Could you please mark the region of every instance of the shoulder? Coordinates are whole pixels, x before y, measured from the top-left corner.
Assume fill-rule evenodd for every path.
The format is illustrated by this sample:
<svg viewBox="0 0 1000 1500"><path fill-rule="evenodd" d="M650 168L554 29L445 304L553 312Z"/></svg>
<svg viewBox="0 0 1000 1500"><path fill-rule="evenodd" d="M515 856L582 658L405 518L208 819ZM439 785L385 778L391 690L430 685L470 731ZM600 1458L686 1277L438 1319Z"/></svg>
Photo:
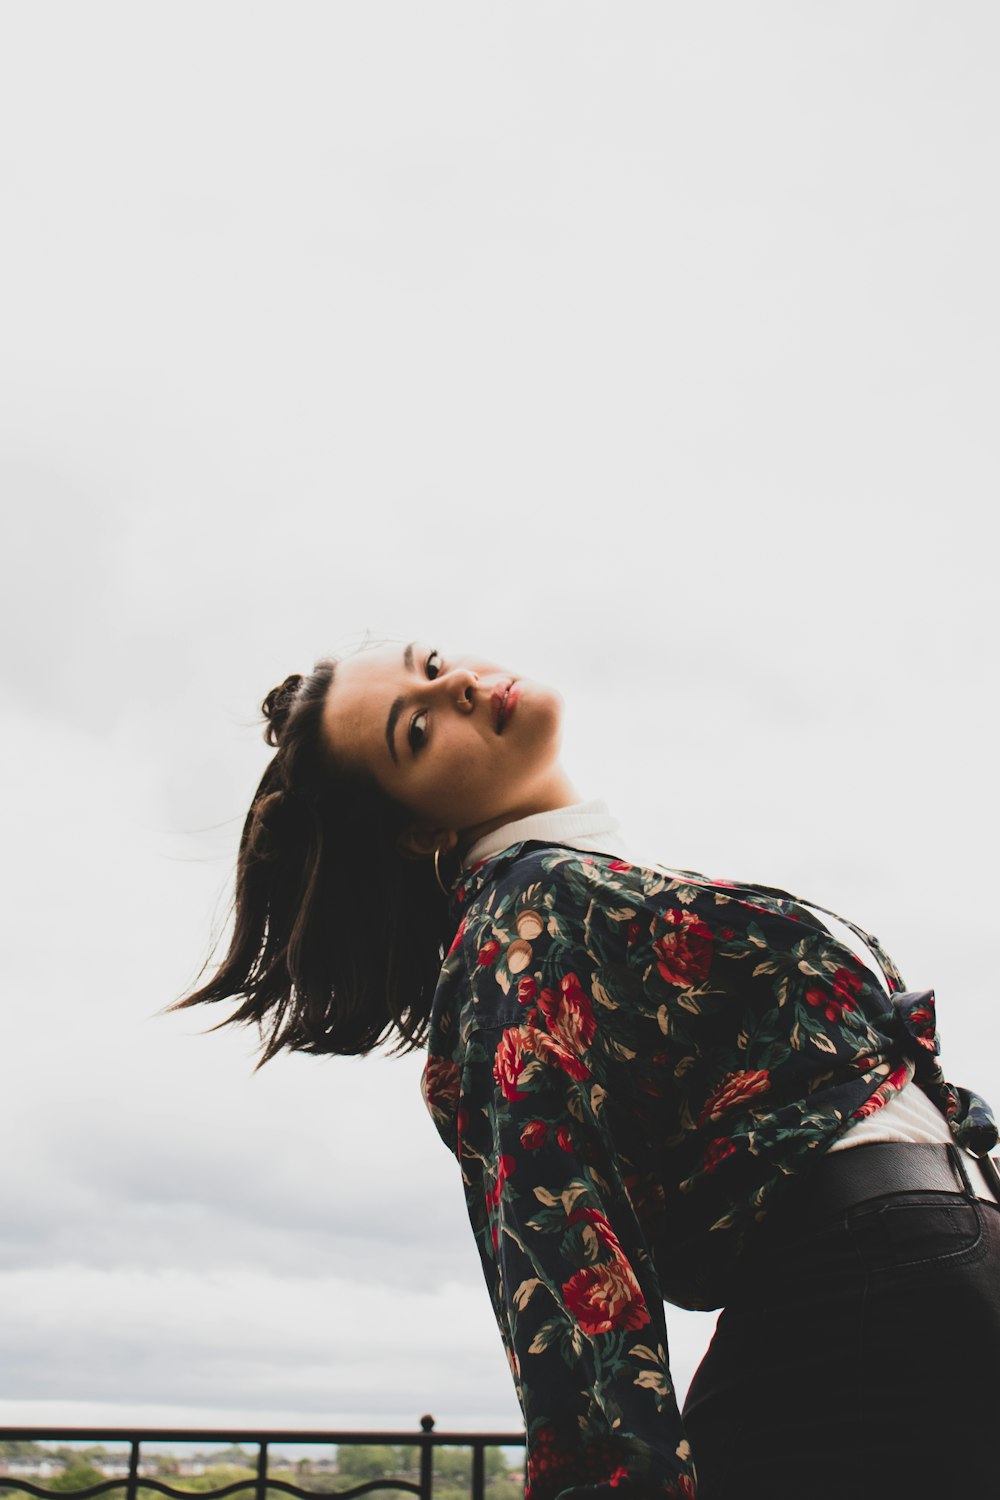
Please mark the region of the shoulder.
<svg viewBox="0 0 1000 1500"><path fill-rule="evenodd" d="M567 941L604 930L614 933L634 923L678 923L684 914L712 927L768 928L800 925L791 915L794 899L780 900L762 890L690 871L671 870L630 863L619 858L558 845L531 842L515 846L472 870L458 893L461 916L458 941L466 956L478 959L485 944L507 944L517 939L541 939L544 932Z"/></svg>
<svg viewBox="0 0 1000 1500"><path fill-rule="evenodd" d="M644 978L658 974L676 986L706 979L710 968L756 967L770 952L794 950L799 942L816 931L788 913L787 904L757 890L686 871L667 871L556 845L533 843L516 846L470 872L466 886L460 889L461 922L442 974L443 988L485 1023L485 1016L502 1025L515 1016L521 982L555 983L560 974L627 970Z"/></svg>
<svg viewBox="0 0 1000 1500"><path fill-rule="evenodd" d="M540 973L540 966L557 963L571 966L587 946L587 921L595 901L614 901L619 861L562 846L533 842L515 846L472 870L456 892L460 923L442 971L439 1000L448 997L463 1008L472 1025L507 1024L517 1016L521 980Z"/></svg>
<svg viewBox="0 0 1000 1500"><path fill-rule="evenodd" d="M571 921L575 917L582 919L595 901L604 905L626 896L650 896L667 884L667 877L606 855L577 850L567 846L532 842L511 847L471 873L464 893L463 927L468 935L489 925L515 924L522 915L527 926L533 926L532 916L543 918L555 913Z"/></svg>
<svg viewBox="0 0 1000 1500"><path fill-rule="evenodd" d="M463 982L475 1006L488 997L492 1014L499 996L513 995L521 976L547 964L546 978L577 963L627 960L627 949L640 927L648 933L668 909L693 898L693 891L679 890L672 875L604 855L551 844L531 843L513 847L471 872L466 886L460 889L461 923L444 971Z"/></svg>

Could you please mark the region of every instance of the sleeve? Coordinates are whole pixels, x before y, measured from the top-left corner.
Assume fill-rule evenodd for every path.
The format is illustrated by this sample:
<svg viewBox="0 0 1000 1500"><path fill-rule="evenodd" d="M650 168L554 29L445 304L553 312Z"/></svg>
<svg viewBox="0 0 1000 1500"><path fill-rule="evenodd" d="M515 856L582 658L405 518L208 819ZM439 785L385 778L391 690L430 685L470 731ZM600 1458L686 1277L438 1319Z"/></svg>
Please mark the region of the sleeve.
<svg viewBox="0 0 1000 1500"><path fill-rule="evenodd" d="M652 1258L627 1190L609 1121L609 1082L594 1008L573 970L573 951L556 944L522 910L518 938L496 921L473 959L473 980L486 1006L464 1049L458 1146L470 1214L490 1294L527 1425L527 1500L663 1497L691 1500L696 1494L694 1469L671 1382L662 1296Z"/></svg>

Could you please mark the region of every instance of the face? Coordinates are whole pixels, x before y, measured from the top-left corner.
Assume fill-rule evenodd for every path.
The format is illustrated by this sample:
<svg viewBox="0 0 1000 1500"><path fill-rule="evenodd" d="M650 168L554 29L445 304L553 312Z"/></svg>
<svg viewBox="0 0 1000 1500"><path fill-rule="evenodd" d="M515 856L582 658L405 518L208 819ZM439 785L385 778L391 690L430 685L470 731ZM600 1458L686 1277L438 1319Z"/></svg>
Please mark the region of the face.
<svg viewBox="0 0 1000 1500"><path fill-rule="evenodd" d="M424 840L424 847L465 842L512 819L577 800L558 763L562 703L555 691L475 657L446 654L416 641L365 650L338 663L325 708L324 729L336 763L349 772L362 774L413 815L414 829L436 837Z"/></svg>

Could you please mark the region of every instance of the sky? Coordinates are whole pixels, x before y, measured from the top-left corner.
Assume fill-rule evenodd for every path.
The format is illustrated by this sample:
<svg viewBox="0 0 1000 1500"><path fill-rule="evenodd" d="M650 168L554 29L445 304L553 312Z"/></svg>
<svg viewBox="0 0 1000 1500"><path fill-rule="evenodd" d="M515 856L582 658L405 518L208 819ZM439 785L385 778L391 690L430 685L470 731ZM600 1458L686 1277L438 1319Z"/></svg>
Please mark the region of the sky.
<svg viewBox="0 0 1000 1500"><path fill-rule="evenodd" d="M564 763L581 797L605 797L634 845L669 865L787 887L877 932L912 988L936 988L947 1076L1000 1101L1000 1020L995 981L996 559L999 287L997 7L972 1L848 0L843 4L458 3L9 0L0 13L0 496L3 510L4 918L0 1268L0 1422L350 1426L519 1427L519 1413L465 1215L458 1169L430 1125L419 1092L420 1057L278 1058L256 1074L254 1036L162 1009L191 986L225 921L239 828L265 762L257 705L274 683L370 636L474 653L556 686L565 698ZM672 1369L681 1394L711 1336L715 1316L668 1310Z"/></svg>

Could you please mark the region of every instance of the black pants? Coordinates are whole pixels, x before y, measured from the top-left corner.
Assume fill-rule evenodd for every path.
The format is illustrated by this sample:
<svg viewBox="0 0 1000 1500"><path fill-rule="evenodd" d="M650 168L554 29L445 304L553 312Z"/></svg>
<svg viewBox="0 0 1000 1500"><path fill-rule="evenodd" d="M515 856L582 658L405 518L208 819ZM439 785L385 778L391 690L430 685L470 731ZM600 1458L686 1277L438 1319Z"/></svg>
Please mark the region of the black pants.
<svg viewBox="0 0 1000 1500"><path fill-rule="evenodd" d="M896 1500L940 1500L1000 1496L1000 1207L957 1194L915 1191L858 1204L801 1235L790 1217L749 1261L734 1295L719 1316L714 1337L690 1387L683 1414L698 1474L698 1500Z"/></svg>

